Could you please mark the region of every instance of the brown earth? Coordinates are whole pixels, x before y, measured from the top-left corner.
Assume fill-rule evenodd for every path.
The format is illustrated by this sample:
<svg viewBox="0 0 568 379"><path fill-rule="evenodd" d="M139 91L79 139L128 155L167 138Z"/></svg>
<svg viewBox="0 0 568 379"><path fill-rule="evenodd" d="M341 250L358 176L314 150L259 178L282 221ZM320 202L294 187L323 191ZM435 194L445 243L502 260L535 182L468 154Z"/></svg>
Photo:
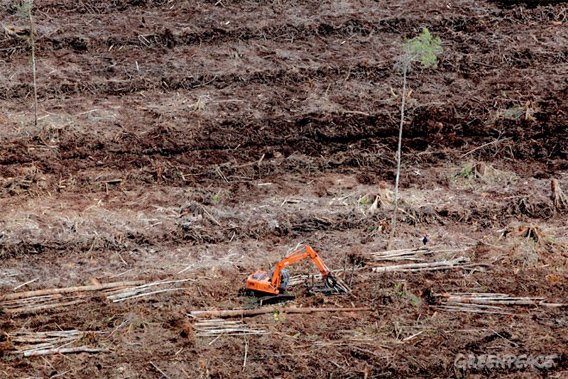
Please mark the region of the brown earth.
<svg viewBox="0 0 568 379"><path fill-rule="evenodd" d="M551 198L551 178L568 189L568 8L563 1L311 1L45 0L36 2L38 125L34 126L32 74L28 41L9 32L18 29L25 36L26 19L17 12L16 2L4 2L1 11L5 33L0 39L1 148L0 153L0 234L0 287L4 293L121 280L193 279L181 290L114 304L96 295L87 303L27 315L0 315L2 333L77 329L96 331L94 345L110 349L107 353L18 358L6 353L0 358L0 373L6 377L170 377L335 377L567 377L568 315L565 307L515 307L509 315L439 311L430 294L445 292L491 292L544 297L548 303L567 303L568 224L565 209L556 209ZM414 69L409 76L408 112L404 132L400 223L392 247L399 249L419 246L425 234L434 246L460 250L477 268L416 273L375 274L367 267L354 272L352 296L309 297L298 286L295 306L371 306L371 312L262 315L245 321L268 332L259 336L195 337L188 311L251 306L249 298L237 296L249 272L268 268L299 246L311 243L331 268L350 267L349 257L385 250L389 238L402 81L393 67L405 38L415 37L423 26L442 39L443 50L437 70ZM552 369L460 371L453 363L458 354L559 354ZM369 208L376 194L383 200L376 212ZM293 271L299 274L311 267L300 263ZM539 233L526 235L529 226Z"/></svg>

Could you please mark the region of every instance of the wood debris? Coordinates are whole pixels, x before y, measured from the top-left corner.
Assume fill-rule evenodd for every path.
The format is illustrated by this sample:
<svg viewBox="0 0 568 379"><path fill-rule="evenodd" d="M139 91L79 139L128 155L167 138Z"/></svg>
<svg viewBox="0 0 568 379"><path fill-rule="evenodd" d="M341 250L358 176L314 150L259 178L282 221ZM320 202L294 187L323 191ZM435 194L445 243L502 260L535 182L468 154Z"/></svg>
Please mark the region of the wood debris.
<svg viewBox="0 0 568 379"><path fill-rule="evenodd" d="M404 272L411 271L409 272L430 271L452 269L461 268L463 269L481 266L481 264L469 264L470 259L466 257L458 257L454 259L423 263L413 263L398 265L382 266L372 267L373 272ZM374 263L368 263L370 265L377 265Z"/></svg>
<svg viewBox="0 0 568 379"><path fill-rule="evenodd" d="M433 251L435 250L430 248L424 247L416 249L404 249L384 251L372 253L367 254L370 258L376 261L422 261L426 260L426 256L432 255L437 252L442 250Z"/></svg>
<svg viewBox="0 0 568 379"><path fill-rule="evenodd" d="M528 240L532 240L537 243L543 239L543 233L540 228L536 225L531 223L527 225L519 225L511 230L512 229L507 229L503 232L502 236L504 237L508 236L524 238Z"/></svg>
<svg viewBox="0 0 568 379"><path fill-rule="evenodd" d="M290 287L294 286L308 283L308 281L323 281L321 273L317 274L303 274L295 275L291 276L289 282L288 286ZM341 269L331 270L332 274L338 279L342 277L346 280L345 278L350 276L354 271L359 271L364 269L364 267L352 267L354 268L349 268L345 270Z"/></svg>
<svg viewBox="0 0 568 379"><path fill-rule="evenodd" d="M95 337L96 332L72 330L55 330L57 331L38 332L22 331L4 334L2 337L7 341L2 344L2 353L24 357L38 356L55 354L88 353L108 352L108 349L100 348L89 346L96 342Z"/></svg>
<svg viewBox="0 0 568 379"><path fill-rule="evenodd" d="M0 309L3 313L10 314L18 314L37 313L35 312L59 308L86 302L90 297L89 293L114 289L126 288L138 285L145 282L141 281L131 281L127 282L119 282L85 286L71 287L29 291L7 294L0 297Z"/></svg>
<svg viewBox="0 0 568 379"><path fill-rule="evenodd" d="M93 294L105 297L113 302L118 302L145 297L162 293L178 291L187 289L174 286L193 279L181 279L179 280L166 280L149 283L142 281L135 281L108 283L85 286L49 289L12 293L0 297L0 311L7 314L26 314L60 308L78 304L85 302L92 298Z"/></svg>
<svg viewBox="0 0 568 379"><path fill-rule="evenodd" d="M141 281L132 281L128 282L120 282L101 284L96 285L84 286L61 288L42 290L28 291L4 295L0 297L0 301L8 299L13 299L26 298L36 296L58 294L78 292L94 291L107 289L112 288L130 286L137 285L145 282Z"/></svg>
<svg viewBox="0 0 568 379"><path fill-rule="evenodd" d="M378 252L367 253L369 260L365 261L365 264L372 267L373 272L411 272L440 270L461 268L464 269L482 266L484 264L471 264L469 257L455 255L464 253L464 249L457 249L422 247L420 248L414 248L393 250ZM411 263L395 265L384 265L376 262L396 262L398 261L408 261L416 263Z"/></svg>
<svg viewBox="0 0 568 379"><path fill-rule="evenodd" d="M178 291L188 289L186 288L172 287L172 285L185 282L191 281L194 279L182 279L178 280L164 280L140 285L135 287L119 289L106 295L108 299L114 302L121 302L127 300L139 298L162 293ZM168 288L161 288L165 286Z"/></svg>
<svg viewBox="0 0 568 379"><path fill-rule="evenodd" d="M231 321L220 319L207 319L205 320L201 320L194 324L193 328L197 337L209 337L221 335L258 335L266 333L266 330L254 329L249 325L245 324L243 320L235 321Z"/></svg>
<svg viewBox="0 0 568 379"><path fill-rule="evenodd" d="M300 313L327 312L347 312L370 311L373 309L369 307L339 308L299 308L295 307L285 308L276 306L274 307L265 307L253 309L243 309L221 310L199 311L191 311L189 314L190 317L197 318L218 317L222 318L237 317L248 317L271 313L289 313L287 314Z"/></svg>
<svg viewBox="0 0 568 379"><path fill-rule="evenodd" d="M439 298L441 303L437 308L446 311L453 311L477 313L508 314L513 314L511 310L504 307L517 306L529 306L548 305L544 302L544 298L536 297L517 297L506 294L494 293L457 293L453 294L444 293L435 295Z"/></svg>

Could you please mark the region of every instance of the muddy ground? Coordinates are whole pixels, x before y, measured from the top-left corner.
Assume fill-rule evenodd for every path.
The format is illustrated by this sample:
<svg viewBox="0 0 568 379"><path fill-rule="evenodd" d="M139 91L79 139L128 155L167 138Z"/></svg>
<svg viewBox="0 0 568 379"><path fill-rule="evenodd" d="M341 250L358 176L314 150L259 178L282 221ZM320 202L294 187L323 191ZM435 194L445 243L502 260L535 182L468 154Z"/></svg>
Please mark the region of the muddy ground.
<svg viewBox="0 0 568 379"><path fill-rule="evenodd" d="M553 203L551 181L568 190L568 8L565 2L469 1L310 1L44 0L35 2L38 125L34 125L33 87L27 21L14 2L4 1L0 10L5 33L0 37L1 148L0 153L0 287L3 293L135 280L151 281L189 279L176 290L115 303L96 292L81 303L41 311L0 314L0 372L5 378L52 377L160 378L297 377L356 378L387 377L567 377L568 315L565 306L512 306L503 314L441 310L437 294L473 292L544 298L546 303L566 304L568 229L566 209ZM249 273L268 268L305 243L313 246L332 269L346 269L342 277L352 281L352 296L308 296L300 284L292 289L297 307L371 307L371 311L303 314L269 314L244 320L246 326L265 331L261 335L198 337L190 311L252 307L252 299L238 295ZM373 253L385 251L389 240L402 78L393 68L405 39L415 37L424 26L441 39L444 51L435 70L416 67L409 75L408 110L404 132L399 221L391 249L419 248L425 235L430 248L448 250L471 261L468 267L436 271L376 273L368 265ZM80 343L102 352L21 357L13 333L73 330L93 332ZM458 354L557 355L551 368L461 369L454 364ZM316 271L307 262L292 268L293 275Z"/></svg>

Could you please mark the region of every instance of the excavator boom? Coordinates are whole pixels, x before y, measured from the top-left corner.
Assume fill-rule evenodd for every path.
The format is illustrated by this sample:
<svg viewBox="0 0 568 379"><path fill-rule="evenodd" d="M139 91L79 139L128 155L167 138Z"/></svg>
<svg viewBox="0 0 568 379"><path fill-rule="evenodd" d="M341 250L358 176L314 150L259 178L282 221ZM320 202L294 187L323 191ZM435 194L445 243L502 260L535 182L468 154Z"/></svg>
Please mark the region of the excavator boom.
<svg viewBox="0 0 568 379"><path fill-rule="evenodd" d="M275 267L274 272L271 279L272 286L276 288L280 288L281 280L281 271L290 265L305 259L309 257L316 265L320 271L323 278L331 274L330 270L327 267L311 246L306 246L304 251L299 250L293 253L278 263Z"/></svg>

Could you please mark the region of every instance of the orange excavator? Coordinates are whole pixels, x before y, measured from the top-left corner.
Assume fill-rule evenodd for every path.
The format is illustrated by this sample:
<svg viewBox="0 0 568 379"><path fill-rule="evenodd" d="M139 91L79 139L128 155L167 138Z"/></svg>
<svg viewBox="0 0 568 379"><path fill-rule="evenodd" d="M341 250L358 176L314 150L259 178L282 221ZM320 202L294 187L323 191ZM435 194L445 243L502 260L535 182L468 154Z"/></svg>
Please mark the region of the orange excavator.
<svg viewBox="0 0 568 379"><path fill-rule="evenodd" d="M298 250L282 260L273 268L270 274L265 271L259 270L249 276L246 283L246 288L260 294L271 295L279 295L288 287L290 276L287 267L306 258L310 258L318 268L322 276L325 286L314 291L315 292L322 292L325 294L345 294L350 292L349 288L335 277L316 252L311 246L305 246L305 250Z"/></svg>

